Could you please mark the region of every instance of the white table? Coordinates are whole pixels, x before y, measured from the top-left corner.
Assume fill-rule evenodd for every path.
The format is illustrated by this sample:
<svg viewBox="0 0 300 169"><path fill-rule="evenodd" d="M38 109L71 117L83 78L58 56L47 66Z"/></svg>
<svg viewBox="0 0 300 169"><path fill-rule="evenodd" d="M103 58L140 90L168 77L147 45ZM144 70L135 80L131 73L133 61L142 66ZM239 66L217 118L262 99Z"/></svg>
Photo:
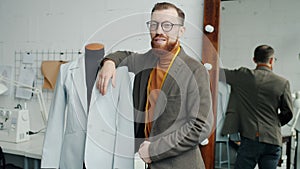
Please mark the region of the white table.
<svg viewBox="0 0 300 169"><path fill-rule="evenodd" d="M0 145L2 148L4 153L8 154L17 155L24 157L24 169L29 169L29 160L33 160L34 164L34 169L40 169L39 164L42 156L42 152L44 135L45 134L41 133L39 134L31 135L29 141L18 143L13 143L0 141ZM145 167L145 163L139 158L137 154L135 156L135 169L144 169Z"/></svg>
<svg viewBox="0 0 300 169"><path fill-rule="evenodd" d="M44 135L43 133L39 133L39 134L32 135L30 136L30 140L25 142L17 143L6 142L0 141L0 145L2 148L4 153L15 155L23 156L24 158L24 169L29 169L29 160L32 159L33 159L34 163L34 169L38 169L39 167L39 162L42 156L42 152Z"/></svg>

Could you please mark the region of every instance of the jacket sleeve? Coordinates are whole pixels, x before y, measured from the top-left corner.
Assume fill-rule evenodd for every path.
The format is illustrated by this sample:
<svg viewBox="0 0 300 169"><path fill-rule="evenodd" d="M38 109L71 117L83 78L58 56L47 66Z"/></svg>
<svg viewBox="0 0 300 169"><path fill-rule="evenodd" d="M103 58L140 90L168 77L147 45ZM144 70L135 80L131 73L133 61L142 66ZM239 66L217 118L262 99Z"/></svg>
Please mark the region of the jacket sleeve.
<svg viewBox="0 0 300 169"><path fill-rule="evenodd" d="M143 66L145 63L146 62L145 59L147 55L148 54L139 54L134 52L126 51L118 51L108 55L102 60L100 65L102 65L103 64L105 60L111 60L115 63L116 67L121 67L125 66L128 67L128 71L131 72L135 73L135 74L143 70L144 69Z"/></svg>
<svg viewBox="0 0 300 169"><path fill-rule="evenodd" d="M208 140L211 135L213 130L212 131L214 122L214 116L212 108L211 108L209 112L206 121L205 119L205 124L203 128L202 129L199 139L199 144L203 146L207 145L209 143Z"/></svg>
<svg viewBox="0 0 300 169"><path fill-rule="evenodd" d="M238 75L238 72L242 69L235 69L233 70L221 68L219 70L219 81L226 83L230 85L235 84L235 81L240 79L237 78Z"/></svg>
<svg viewBox="0 0 300 169"><path fill-rule="evenodd" d="M153 162L165 159L170 157L177 156L181 154L194 148L199 145L199 139L204 136L205 138L208 136L204 131L208 124L209 128L214 124L209 122L208 118L211 111L211 94L210 89L209 78L208 73L204 67L198 67L193 73L187 87L188 92L185 101L186 109L181 111L186 114L186 122L175 131L167 135L161 137L151 143L149 149L150 157Z"/></svg>
<svg viewBox="0 0 300 169"><path fill-rule="evenodd" d="M286 124L292 119L293 115L292 99L290 89L290 85L288 81L287 81L285 86L283 94L281 96L280 101L280 105L279 110L280 108L280 113L278 115L280 121L282 126Z"/></svg>
<svg viewBox="0 0 300 169"><path fill-rule="evenodd" d="M133 54L133 52L127 51L118 51L107 55L101 62L100 65L103 65L104 61L109 60L111 60L115 62L116 67L117 67L121 64L122 65L127 65L127 60L125 59L129 56Z"/></svg>
<svg viewBox="0 0 300 169"><path fill-rule="evenodd" d="M64 89L63 80L63 72L66 72L62 69L66 66L65 65L61 65L59 74L58 75L54 93L54 96L50 107L48 121L45 135L43 148L42 153L41 168L58 168L59 166L62 143L64 128L64 121L66 105L66 101L67 97Z"/></svg>

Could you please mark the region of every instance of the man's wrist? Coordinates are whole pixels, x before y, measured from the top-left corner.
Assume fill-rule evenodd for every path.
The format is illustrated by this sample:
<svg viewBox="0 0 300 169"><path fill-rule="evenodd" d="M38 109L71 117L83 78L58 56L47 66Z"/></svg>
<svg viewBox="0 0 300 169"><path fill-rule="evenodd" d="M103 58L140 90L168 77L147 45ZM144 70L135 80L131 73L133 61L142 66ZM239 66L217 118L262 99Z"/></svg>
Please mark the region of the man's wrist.
<svg viewBox="0 0 300 169"><path fill-rule="evenodd" d="M101 62L101 66L103 66L105 64L113 64L114 68L115 67L115 63L114 60L107 58L103 59L103 61Z"/></svg>

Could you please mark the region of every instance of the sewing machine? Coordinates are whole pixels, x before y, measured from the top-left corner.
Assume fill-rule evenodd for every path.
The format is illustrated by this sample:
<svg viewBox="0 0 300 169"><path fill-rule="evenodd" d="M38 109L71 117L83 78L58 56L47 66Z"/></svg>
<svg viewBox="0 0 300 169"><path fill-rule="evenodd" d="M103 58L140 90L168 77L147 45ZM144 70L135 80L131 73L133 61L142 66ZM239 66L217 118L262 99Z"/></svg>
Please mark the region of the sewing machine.
<svg viewBox="0 0 300 169"><path fill-rule="evenodd" d="M14 109L8 109L0 108L0 141L4 141L17 143L25 141L27 141L30 139L29 132L29 115L28 110Z"/></svg>

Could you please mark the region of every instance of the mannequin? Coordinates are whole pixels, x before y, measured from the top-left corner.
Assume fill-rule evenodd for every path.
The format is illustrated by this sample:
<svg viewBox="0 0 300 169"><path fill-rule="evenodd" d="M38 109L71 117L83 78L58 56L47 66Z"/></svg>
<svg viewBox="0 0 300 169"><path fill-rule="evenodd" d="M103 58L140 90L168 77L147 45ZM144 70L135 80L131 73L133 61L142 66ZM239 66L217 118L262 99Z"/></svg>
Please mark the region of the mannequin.
<svg viewBox="0 0 300 169"><path fill-rule="evenodd" d="M105 51L104 50L104 45L99 43L90 43L92 44L87 44L85 47L85 64L86 80L87 94L88 108L89 108L91 96L92 91L95 80L97 75L98 69L100 67L98 67L101 60L104 56Z"/></svg>
<svg viewBox="0 0 300 169"><path fill-rule="evenodd" d="M85 55L80 57L73 61L62 65L60 69L55 88L54 95L49 111L49 115L47 127L45 135L41 164L41 168L79 169L87 168L90 169L102 167L106 169L113 168L126 169L133 168L134 156L134 132L132 94L132 84L133 74L128 72L126 67L118 69L116 73L119 74L116 80L116 89L109 88L110 92L105 96L101 95L94 85L97 76L99 61L104 57L104 46L100 44L89 44L85 46Z"/></svg>
<svg viewBox="0 0 300 169"><path fill-rule="evenodd" d="M97 76L99 61L104 57L104 46L100 44L90 44L85 46L85 55L65 64L61 65L56 83L53 97L49 112L47 127L45 135L41 164L41 168L80 169L88 168L86 169L100 168L115 168L124 169L133 168L134 160L134 133L132 93L134 74L129 72L126 67L119 68L116 72L117 76L115 89L109 88L109 92L106 96L101 95L94 85Z"/></svg>
<svg viewBox="0 0 300 169"><path fill-rule="evenodd" d="M89 108L92 92L98 69L99 62L104 55L104 45L96 43L92 43L85 46L85 55L65 64L61 65L58 75L55 87L54 94L49 111L49 115L47 127L45 135L41 168L59 168L64 169L68 168L77 169L82 169L82 165L84 160L84 154L87 126L87 116L89 113Z"/></svg>

